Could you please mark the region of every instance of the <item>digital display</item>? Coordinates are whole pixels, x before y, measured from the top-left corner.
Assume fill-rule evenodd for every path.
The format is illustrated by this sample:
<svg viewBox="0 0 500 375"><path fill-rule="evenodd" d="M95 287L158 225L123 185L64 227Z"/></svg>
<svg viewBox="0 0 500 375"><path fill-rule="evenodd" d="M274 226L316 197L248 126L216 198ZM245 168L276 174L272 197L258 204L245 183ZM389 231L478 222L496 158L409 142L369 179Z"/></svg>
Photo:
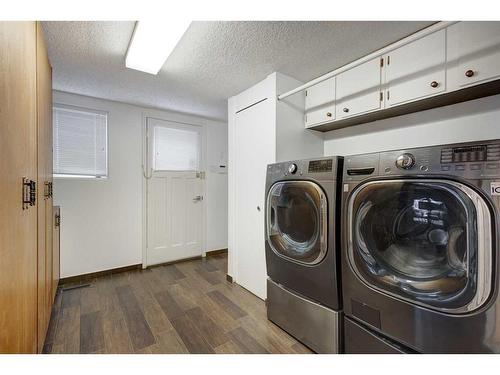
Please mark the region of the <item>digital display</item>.
<svg viewBox="0 0 500 375"><path fill-rule="evenodd" d="M487 160L487 147L483 145L478 146L464 147L455 148L453 149L452 158L452 162L456 163L459 162L479 162Z"/></svg>
<svg viewBox="0 0 500 375"><path fill-rule="evenodd" d="M318 160L310 161L309 163L308 172L331 172L332 170L333 164L333 160L332 159L329 159L325 160Z"/></svg>
<svg viewBox="0 0 500 375"><path fill-rule="evenodd" d="M448 148L442 149L441 154L441 163L453 163L476 162L481 162L490 160L488 156L494 156L489 154L487 145L479 145L475 146L468 146L464 147Z"/></svg>

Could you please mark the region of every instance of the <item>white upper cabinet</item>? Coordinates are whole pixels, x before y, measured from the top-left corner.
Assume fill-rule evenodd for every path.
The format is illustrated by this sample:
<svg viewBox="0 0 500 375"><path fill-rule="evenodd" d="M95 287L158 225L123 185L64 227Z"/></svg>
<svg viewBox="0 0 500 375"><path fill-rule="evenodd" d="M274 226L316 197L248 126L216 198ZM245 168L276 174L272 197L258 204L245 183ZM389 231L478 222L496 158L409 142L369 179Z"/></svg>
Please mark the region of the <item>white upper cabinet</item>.
<svg viewBox="0 0 500 375"><path fill-rule="evenodd" d="M376 58L358 66L339 74L336 83L336 118L337 120L373 111L381 108L381 58Z"/></svg>
<svg viewBox="0 0 500 375"><path fill-rule="evenodd" d="M394 106L408 102L421 99L444 92L446 88L446 74L445 70L446 58L446 30L441 30L397 49L391 52L385 57L386 107Z"/></svg>
<svg viewBox="0 0 500 375"><path fill-rule="evenodd" d="M496 79L500 77L500 22L460 22L451 26L447 29L448 35L447 51L448 57L448 79L452 89L459 89L471 85L479 84L491 80Z"/></svg>
<svg viewBox="0 0 500 375"><path fill-rule="evenodd" d="M500 22L440 22L336 70L329 74L330 78L309 88L306 99L306 127L314 130L327 131L365 122L391 117L500 93ZM481 85L491 81L496 81L488 85Z"/></svg>
<svg viewBox="0 0 500 375"><path fill-rule="evenodd" d="M335 118L335 77L331 78L310 87L306 91L305 103L306 117L306 127L334 120Z"/></svg>

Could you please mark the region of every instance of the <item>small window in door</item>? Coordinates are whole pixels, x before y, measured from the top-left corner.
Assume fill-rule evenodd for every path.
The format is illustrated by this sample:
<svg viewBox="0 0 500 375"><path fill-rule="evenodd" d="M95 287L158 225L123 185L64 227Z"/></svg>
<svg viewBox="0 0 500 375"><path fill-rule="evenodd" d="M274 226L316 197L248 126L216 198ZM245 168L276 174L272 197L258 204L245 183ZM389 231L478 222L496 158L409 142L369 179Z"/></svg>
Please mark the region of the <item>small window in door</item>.
<svg viewBox="0 0 500 375"><path fill-rule="evenodd" d="M172 128L164 126L155 126L153 133L153 169L157 171L198 171L200 162L200 134L198 130Z"/></svg>

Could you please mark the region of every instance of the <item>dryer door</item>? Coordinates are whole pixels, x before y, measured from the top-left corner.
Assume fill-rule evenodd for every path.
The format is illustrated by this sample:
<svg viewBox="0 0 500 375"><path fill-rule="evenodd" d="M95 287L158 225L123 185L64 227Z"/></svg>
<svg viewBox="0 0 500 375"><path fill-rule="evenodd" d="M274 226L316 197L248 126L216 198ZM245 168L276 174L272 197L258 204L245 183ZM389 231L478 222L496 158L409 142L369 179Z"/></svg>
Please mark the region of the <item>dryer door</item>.
<svg viewBox="0 0 500 375"><path fill-rule="evenodd" d="M490 293L492 284L492 260L491 215L485 200L472 189L461 183L444 180L434 180L412 179L369 182L358 187L351 196L348 204L349 261L354 272L369 286L387 294L434 309L454 313L463 313L471 311L484 304Z"/></svg>
<svg viewBox="0 0 500 375"><path fill-rule="evenodd" d="M319 263L325 257L327 250L327 199L321 187L315 183L308 181L285 181L275 183L268 192L267 207L267 240L272 250L278 255L291 261L306 265L313 265Z"/></svg>

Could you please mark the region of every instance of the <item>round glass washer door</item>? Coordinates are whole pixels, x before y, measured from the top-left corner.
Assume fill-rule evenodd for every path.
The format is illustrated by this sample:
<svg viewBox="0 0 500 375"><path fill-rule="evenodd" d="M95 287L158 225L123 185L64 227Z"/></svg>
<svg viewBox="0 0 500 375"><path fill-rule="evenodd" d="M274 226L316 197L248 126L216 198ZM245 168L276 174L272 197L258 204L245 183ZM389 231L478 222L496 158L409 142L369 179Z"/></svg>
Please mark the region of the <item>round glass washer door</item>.
<svg viewBox="0 0 500 375"><path fill-rule="evenodd" d="M327 214L328 210L326 197L320 186L310 181L285 181L275 183L268 192L267 207L267 240L271 248L277 255L297 263L307 265L315 265L322 261L327 251Z"/></svg>
<svg viewBox="0 0 500 375"><path fill-rule="evenodd" d="M390 180L366 183L354 191L350 199L348 209L349 258L351 265L360 278L370 286L398 297L439 310L454 312L468 312L481 306L490 295L492 262L490 213L484 199L466 185L444 180Z"/></svg>

